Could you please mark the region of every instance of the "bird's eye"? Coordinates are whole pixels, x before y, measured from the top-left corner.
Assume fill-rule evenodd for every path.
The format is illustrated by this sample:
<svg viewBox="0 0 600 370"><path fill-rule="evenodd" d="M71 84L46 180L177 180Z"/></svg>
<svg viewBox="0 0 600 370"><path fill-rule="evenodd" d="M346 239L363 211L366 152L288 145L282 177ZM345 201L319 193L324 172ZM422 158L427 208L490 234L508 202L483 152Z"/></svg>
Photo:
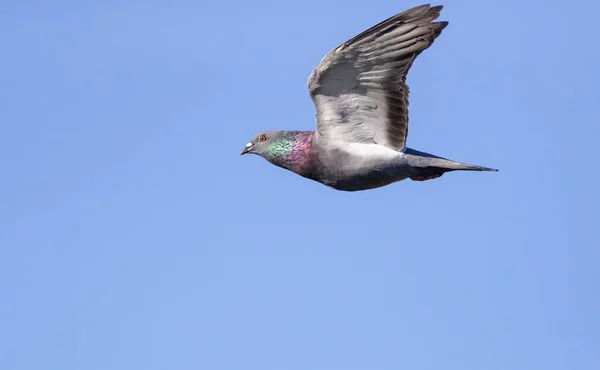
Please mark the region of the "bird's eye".
<svg viewBox="0 0 600 370"><path fill-rule="evenodd" d="M262 142L266 141L266 137L264 134L259 137L259 141Z"/></svg>

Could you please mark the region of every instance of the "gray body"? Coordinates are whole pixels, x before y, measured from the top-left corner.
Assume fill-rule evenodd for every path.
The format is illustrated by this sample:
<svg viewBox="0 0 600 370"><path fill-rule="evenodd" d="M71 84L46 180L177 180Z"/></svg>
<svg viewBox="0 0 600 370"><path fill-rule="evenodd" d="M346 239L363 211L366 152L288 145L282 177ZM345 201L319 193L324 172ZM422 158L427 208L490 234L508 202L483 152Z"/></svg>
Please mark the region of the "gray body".
<svg viewBox="0 0 600 370"><path fill-rule="evenodd" d="M448 23L434 21L439 17L442 6L421 5L396 15L368 29L329 52L312 71L308 81L308 91L316 109L316 131L309 133L300 133L304 138L311 134L310 149L306 153L306 160L300 165L296 162L282 159L269 153L271 143L297 135L299 131L275 131L259 133L243 150L241 154L250 153L259 154L274 164L339 190L352 191L372 189L410 178L417 181L427 180L439 177L445 173L458 170L481 171L498 171L490 168L460 163L405 147L408 131L408 104L409 88L406 82L406 76L416 57L433 43ZM264 137L269 138L262 142L257 138Z"/></svg>
<svg viewBox="0 0 600 370"><path fill-rule="evenodd" d="M457 162L405 147L402 151L395 152L389 156L385 153L364 155L357 154L355 150L346 150L342 148L331 149L329 143L324 147L320 147L319 140L313 140L315 160L314 172L309 172L305 176L337 190L348 191L368 190L388 185L409 178L426 180L439 177L448 172L459 170L482 171L488 171L493 169ZM364 151L369 151L371 148L365 146ZM326 163L330 165L322 165Z"/></svg>

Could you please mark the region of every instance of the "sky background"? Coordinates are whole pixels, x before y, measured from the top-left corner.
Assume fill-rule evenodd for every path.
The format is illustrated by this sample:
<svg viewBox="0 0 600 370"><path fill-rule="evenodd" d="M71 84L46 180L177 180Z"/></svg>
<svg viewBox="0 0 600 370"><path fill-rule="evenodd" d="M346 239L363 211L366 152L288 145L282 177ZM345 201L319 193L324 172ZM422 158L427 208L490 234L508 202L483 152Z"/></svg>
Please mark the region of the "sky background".
<svg viewBox="0 0 600 370"><path fill-rule="evenodd" d="M600 368L600 189L597 142L600 135L600 34L594 18L600 7L595 1L448 1L440 19L451 23L432 47L419 56L407 79L411 89L409 147L468 163L499 168L499 173L452 173L425 183L406 181L368 192L341 193L273 166L257 156L239 157L239 151L257 132L267 129L314 129L314 110L305 86L310 73L325 53L373 24L422 2L414 1L145 1L23 1L2 1L0 9L0 369L13 370L205 369L210 370L533 370L596 370Z"/></svg>

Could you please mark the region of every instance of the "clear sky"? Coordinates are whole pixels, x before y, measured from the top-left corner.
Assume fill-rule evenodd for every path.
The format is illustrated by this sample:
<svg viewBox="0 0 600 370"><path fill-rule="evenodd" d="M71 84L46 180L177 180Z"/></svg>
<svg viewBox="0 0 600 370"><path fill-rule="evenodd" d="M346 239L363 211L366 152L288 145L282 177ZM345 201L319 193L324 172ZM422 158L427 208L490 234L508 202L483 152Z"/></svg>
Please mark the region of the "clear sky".
<svg viewBox="0 0 600 370"><path fill-rule="evenodd" d="M202 369L207 370L555 370L600 370L600 192L597 142L600 135L600 34L594 18L600 7L595 1L445 1L441 19L451 22L433 46L420 56L408 76L411 89L409 147L468 163L499 168L499 173L452 173L425 183L406 181L368 192L341 193L271 165L257 156L239 157L239 151L260 129L314 129L314 111L305 86L310 72L327 51L381 20L415 5L419 1L150 1L23 1L4 1L0 6L0 313L0 370Z"/></svg>

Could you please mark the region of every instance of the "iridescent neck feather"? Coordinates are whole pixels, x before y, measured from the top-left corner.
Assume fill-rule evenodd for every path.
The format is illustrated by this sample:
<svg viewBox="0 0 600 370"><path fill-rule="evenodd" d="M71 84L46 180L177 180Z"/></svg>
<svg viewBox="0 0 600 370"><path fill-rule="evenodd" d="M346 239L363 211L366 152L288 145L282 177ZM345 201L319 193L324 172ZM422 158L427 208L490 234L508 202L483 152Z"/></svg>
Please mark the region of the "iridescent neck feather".
<svg viewBox="0 0 600 370"><path fill-rule="evenodd" d="M268 145L263 155L267 160L276 165L290 170L297 173L301 173L305 171L309 165L312 149L312 136L313 132L295 131L291 131L285 133Z"/></svg>

